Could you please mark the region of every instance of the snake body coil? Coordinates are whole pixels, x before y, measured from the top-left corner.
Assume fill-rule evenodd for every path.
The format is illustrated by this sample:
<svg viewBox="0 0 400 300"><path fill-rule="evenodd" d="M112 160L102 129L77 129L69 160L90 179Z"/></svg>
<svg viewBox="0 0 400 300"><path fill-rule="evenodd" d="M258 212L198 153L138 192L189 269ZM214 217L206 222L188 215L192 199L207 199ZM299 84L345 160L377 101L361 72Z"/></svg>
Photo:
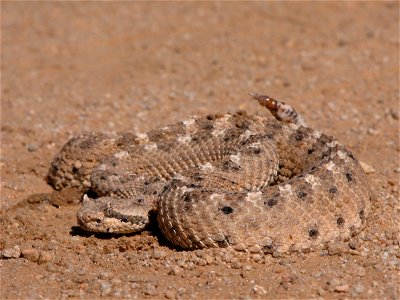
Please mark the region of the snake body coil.
<svg viewBox="0 0 400 300"><path fill-rule="evenodd" d="M92 199L85 195L82 208L78 211L78 224L88 231L125 233L142 230L149 223L149 212L157 212L159 226L166 238L174 244L187 249L214 247L230 247L236 250L263 253L302 251L331 242L345 240L358 233L363 227L371 206L371 195L365 173L351 152L332 138L307 127L295 110L288 105L265 96L251 94L253 98L272 112L275 118L263 118L242 112L231 114L197 117L165 127L152 130L146 134L112 134L92 133L79 136L68 141L53 162L48 176L55 188L76 187L85 192L91 189L99 198Z"/></svg>

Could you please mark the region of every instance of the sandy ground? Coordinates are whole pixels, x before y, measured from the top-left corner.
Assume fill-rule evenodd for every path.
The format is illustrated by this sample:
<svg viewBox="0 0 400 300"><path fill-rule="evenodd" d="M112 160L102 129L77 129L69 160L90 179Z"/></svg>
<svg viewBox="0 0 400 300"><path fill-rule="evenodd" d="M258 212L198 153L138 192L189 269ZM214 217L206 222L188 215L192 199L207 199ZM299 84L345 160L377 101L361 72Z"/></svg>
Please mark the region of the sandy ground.
<svg viewBox="0 0 400 300"><path fill-rule="evenodd" d="M316 298L399 298L399 171L399 4L395 2L272 3L99 3L2 2L1 23L1 236L0 240L1 298L89 298L96 297L119 298ZM103 236L86 234L76 227L76 212L79 206L79 196L71 192L55 193L45 179L51 160L67 139L83 131L144 131L198 114L244 110L266 116L246 95L254 90L289 102L303 114L309 125L337 138L363 162L376 195L375 210L363 232L347 243L335 245L323 251L279 257L237 254L222 250L177 251L164 240L156 226L140 234L123 236Z"/></svg>

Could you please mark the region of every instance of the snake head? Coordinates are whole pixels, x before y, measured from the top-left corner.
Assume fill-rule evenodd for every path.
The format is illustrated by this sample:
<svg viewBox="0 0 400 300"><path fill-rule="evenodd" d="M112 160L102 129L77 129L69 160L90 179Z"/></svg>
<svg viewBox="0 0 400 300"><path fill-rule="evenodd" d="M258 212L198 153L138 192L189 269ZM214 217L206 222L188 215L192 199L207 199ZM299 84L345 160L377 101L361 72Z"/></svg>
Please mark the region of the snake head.
<svg viewBox="0 0 400 300"><path fill-rule="evenodd" d="M151 207L144 198L136 199L118 199L107 196L94 199L90 198L86 195L84 195L82 203L82 208L78 211L77 216L78 224L84 229L89 231L98 232L119 233L123 234L137 232L143 230L149 222L149 214Z"/></svg>

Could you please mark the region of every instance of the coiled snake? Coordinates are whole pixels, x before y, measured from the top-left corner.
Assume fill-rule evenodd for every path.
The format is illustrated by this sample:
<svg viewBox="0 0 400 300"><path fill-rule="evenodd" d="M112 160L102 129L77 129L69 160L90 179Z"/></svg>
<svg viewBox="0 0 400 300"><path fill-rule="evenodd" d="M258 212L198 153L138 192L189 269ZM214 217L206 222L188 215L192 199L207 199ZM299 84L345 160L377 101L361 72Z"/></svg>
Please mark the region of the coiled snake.
<svg viewBox="0 0 400 300"><path fill-rule="evenodd" d="M81 135L68 141L54 160L49 172L49 179L56 189L75 187L84 192L90 191L98 197L93 199L84 194L82 207L77 213L79 225L86 230L99 232L127 233L143 230L150 221L149 212L156 212L159 226L164 236L175 245L188 249L215 247L230 247L236 250L263 253L302 251L334 241L347 240L362 229L371 207L371 195L366 176L353 154L333 138L307 127L302 119L291 106L266 96L250 94L263 106L270 110L274 117L260 117L241 112L230 114L196 117L142 134L127 133L121 134L90 133Z"/></svg>

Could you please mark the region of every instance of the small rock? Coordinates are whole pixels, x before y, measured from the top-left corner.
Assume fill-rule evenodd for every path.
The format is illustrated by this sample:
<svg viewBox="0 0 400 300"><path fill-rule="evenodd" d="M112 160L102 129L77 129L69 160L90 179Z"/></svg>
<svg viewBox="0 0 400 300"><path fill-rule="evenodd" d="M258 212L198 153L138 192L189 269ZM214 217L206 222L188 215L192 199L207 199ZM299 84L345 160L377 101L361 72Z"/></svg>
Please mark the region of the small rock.
<svg viewBox="0 0 400 300"><path fill-rule="evenodd" d="M152 296L154 296L155 295L157 290L156 291L156 286L150 283L146 283L144 287L144 291L143 291L145 295Z"/></svg>
<svg viewBox="0 0 400 300"><path fill-rule="evenodd" d="M23 257L28 260L32 262L36 262L39 258L40 254L38 250L33 248L25 248L21 250L22 256Z"/></svg>
<svg viewBox="0 0 400 300"><path fill-rule="evenodd" d="M348 292L350 287L349 286L348 284L341 284L343 285L338 285L334 287L334 291L337 292Z"/></svg>
<svg viewBox="0 0 400 300"><path fill-rule="evenodd" d="M197 265L202 266L203 266L207 265L207 261L204 259L200 259L197 261Z"/></svg>
<svg viewBox="0 0 400 300"><path fill-rule="evenodd" d="M116 286L122 283L122 280L118 278L113 278L111 281L111 283L114 285L112 286Z"/></svg>
<svg viewBox="0 0 400 300"><path fill-rule="evenodd" d="M345 244L342 243L338 244L334 244L330 245L328 249L328 253L330 256L337 255L341 255L347 252L348 250L348 246Z"/></svg>
<svg viewBox="0 0 400 300"><path fill-rule="evenodd" d="M333 292L335 290L336 286L339 286L344 284L344 282L343 282L338 278L334 278L332 279L328 282L328 286L326 287L330 290L329 291Z"/></svg>
<svg viewBox="0 0 400 300"><path fill-rule="evenodd" d="M207 264L209 264L209 265L213 263L214 262L214 258L209 255L207 255L203 258L206 260Z"/></svg>
<svg viewBox="0 0 400 300"><path fill-rule="evenodd" d="M348 244L351 249L356 250L360 245L360 243L356 240L351 240Z"/></svg>
<svg viewBox="0 0 400 300"><path fill-rule="evenodd" d="M184 295L182 294L186 293L186 289L182 287L180 288L179 288L177 292L178 292L178 297Z"/></svg>
<svg viewBox="0 0 400 300"><path fill-rule="evenodd" d="M110 283L106 282L102 282L101 284L100 282L101 292L101 296L107 296L111 294L112 290L112 285Z"/></svg>
<svg viewBox="0 0 400 300"><path fill-rule="evenodd" d="M266 295L267 293L268 292L264 289L265 288L259 285L254 285L252 289L253 293L257 294L258 295Z"/></svg>
<svg viewBox="0 0 400 300"><path fill-rule="evenodd" d="M396 120L399 120L399 112L396 110L391 108L390 110L389 108L389 113L392 118Z"/></svg>
<svg viewBox="0 0 400 300"><path fill-rule="evenodd" d="M46 270L49 272L54 273L58 271L56 267L54 266L55 265L50 263L46 265Z"/></svg>
<svg viewBox="0 0 400 300"><path fill-rule="evenodd" d="M256 254L253 256L253 260L256 262L260 262L262 260L262 256L260 254Z"/></svg>
<svg viewBox="0 0 400 300"><path fill-rule="evenodd" d="M312 272L312 276L315 278L318 278L322 276L322 272L321 271L317 271L313 273Z"/></svg>
<svg viewBox="0 0 400 300"><path fill-rule="evenodd" d="M172 266L171 267L169 273L169 274L174 275L178 275L182 271L180 267L176 265Z"/></svg>
<svg viewBox="0 0 400 300"><path fill-rule="evenodd" d="M249 271L253 268L249 265L246 265L243 269L246 271Z"/></svg>
<svg viewBox="0 0 400 300"><path fill-rule="evenodd" d="M368 134L374 136L378 135L379 133L379 131L375 129L371 128L370 127L367 131Z"/></svg>
<svg viewBox="0 0 400 300"><path fill-rule="evenodd" d="M100 279L107 279L112 277L112 273L106 272L102 272L100 273L96 276Z"/></svg>
<svg viewBox="0 0 400 300"><path fill-rule="evenodd" d="M4 258L10 259L11 258L19 258L21 254L21 251L19 246L17 245L12 248L7 248L2 250L1 255Z"/></svg>
<svg viewBox="0 0 400 300"><path fill-rule="evenodd" d="M153 258L155 259L159 259L165 257L165 255L166 255L164 251L158 249L154 249L152 255Z"/></svg>
<svg viewBox="0 0 400 300"><path fill-rule="evenodd" d="M242 265L239 260L235 258L232 262L231 265L232 268L237 269L241 269L242 267Z"/></svg>
<svg viewBox="0 0 400 300"><path fill-rule="evenodd" d="M223 253L222 258L223 261L227 263L230 263L232 259L232 255L228 252L224 252L226 253Z"/></svg>
<svg viewBox="0 0 400 300"><path fill-rule="evenodd" d="M324 296L326 292L325 291L322 287L319 287L317 293L320 297L323 297Z"/></svg>
<svg viewBox="0 0 400 300"><path fill-rule="evenodd" d="M71 281L75 283L80 284L84 282L85 282L86 278L84 276L77 274L78 275L74 275L71 279Z"/></svg>
<svg viewBox="0 0 400 300"><path fill-rule="evenodd" d="M174 299L176 298L176 294L175 291L171 290L169 290L165 292L165 297L168 299Z"/></svg>
<svg viewBox="0 0 400 300"><path fill-rule="evenodd" d="M364 267L360 266L357 268L356 267L356 272L357 276L362 277L364 277L366 274L366 269Z"/></svg>
<svg viewBox="0 0 400 300"><path fill-rule="evenodd" d="M37 261L39 264L43 264L48 262L52 260L53 259L53 255L50 253L46 251L41 251L39 257Z"/></svg>
<svg viewBox="0 0 400 300"><path fill-rule="evenodd" d="M32 144L28 144L27 146L27 150L30 152L34 152L37 151L38 147L37 146Z"/></svg>
<svg viewBox="0 0 400 300"><path fill-rule="evenodd" d="M376 172L376 171L373 167L366 163L362 161L360 161L360 164L363 169L364 170L366 174L372 174Z"/></svg>
<svg viewBox="0 0 400 300"><path fill-rule="evenodd" d="M359 294L363 293L365 289L363 285L360 283L358 283L352 288L351 295L352 293L352 297L354 297L358 294Z"/></svg>

